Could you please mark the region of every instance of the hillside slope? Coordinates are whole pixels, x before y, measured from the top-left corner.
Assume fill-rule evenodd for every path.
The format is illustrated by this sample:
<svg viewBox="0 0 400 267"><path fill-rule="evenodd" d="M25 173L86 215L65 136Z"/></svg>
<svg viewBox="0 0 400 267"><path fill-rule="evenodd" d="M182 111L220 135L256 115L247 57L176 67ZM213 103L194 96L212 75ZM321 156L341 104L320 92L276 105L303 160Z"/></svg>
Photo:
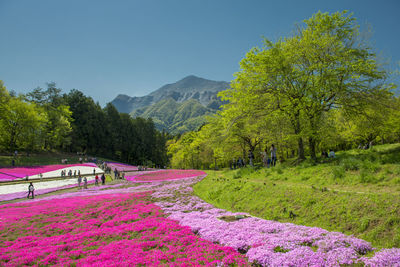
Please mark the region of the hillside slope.
<svg viewBox="0 0 400 267"><path fill-rule="evenodd" d="M191 130L195 130L206 121L206 116L215 113L215 110L204 106L198 101L194 99L190 99L179 104L174 98L167 98L145 108L138 109L131 113L132 117L152 118L156 126L160 130L165 130L173 134L176 134Z"/></svg>
<svg viewBox="0 0 400 267"><path fill-rule="evenodd" d="M243 168L238 170L210 171L208 176L194 187L195 194L215 206L233 211L247 212L255 216L266 219L324 228L330 231L337 231L358 237L371 242L375 246L382 248L400 247L400 144L377 146L369 150L354 150L342 152L338 152L336 159L326 159L320 163L305 162L298 166L293 166L289 163L281 164L273 168Z"/></svg>

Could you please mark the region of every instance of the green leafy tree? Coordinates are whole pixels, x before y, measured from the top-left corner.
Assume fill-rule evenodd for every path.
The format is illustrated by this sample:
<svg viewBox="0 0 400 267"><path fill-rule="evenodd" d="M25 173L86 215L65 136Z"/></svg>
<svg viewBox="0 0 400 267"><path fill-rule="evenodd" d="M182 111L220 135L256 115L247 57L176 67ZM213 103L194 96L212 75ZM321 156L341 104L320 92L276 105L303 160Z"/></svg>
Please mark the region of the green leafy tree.
<svg viewBox="0 0 400 267"><path fill-rule="evenodd" d="M71 126L72 114L67 104L61 94L61 89L57 88L55 83L48 83L46 91L39 87L34 89L33 91L25 95L25 98L29 101L41 107L47 114L47 123L45 127L44 148L48 149L66 148L71 142L70 134L72 130Z"/></svg>
<svg viewBox="0 0 400 267"><path fill-rule="evenodd" d="M18 98L12 97L6 105L6 109L0 121L1 143L10 151L17 149L24 149L39 146L37 142L40 137L44 133L42 133L44 126L47 122L46 114L41 111L35 104L27 103Z"/></svg>
<svg viewBox="0 0 400 267"><path fill-rule="evenodd" d="M282 39L274 43L265 39L263 48L253 48L241 62L241 71L236 74L236 79L232 83L232 89L222 95L224 100L234 101L247 108L248 112L256 114L262 111L269 114L276 112L281 112L288 118L294 134L298 137L298 156L300 160L305 158L303 138L308 138L311 157L316 158L316 144L321 137L320 130L325 113L333 109L344 108L349 111L362 110L363 106L382 98L377 96L386 95L393 86L384 83L388 73L377 63L375 52L364 43L360 41L358 27L354 18L346 12L339 12L332 14L319 12L305 21L305 26L299 30L293 37Z"/></svg>

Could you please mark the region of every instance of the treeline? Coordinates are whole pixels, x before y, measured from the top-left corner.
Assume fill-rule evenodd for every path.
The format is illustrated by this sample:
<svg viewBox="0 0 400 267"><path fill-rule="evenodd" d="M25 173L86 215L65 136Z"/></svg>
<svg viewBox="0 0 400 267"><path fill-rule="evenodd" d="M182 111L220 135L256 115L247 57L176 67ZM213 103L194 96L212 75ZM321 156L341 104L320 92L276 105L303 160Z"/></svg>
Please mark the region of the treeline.
<svg viewBox="0 0 400 267"><path fill-rule="evenodd" d="M37 88L27 94L17 96L13 93L8 92L1 80L0 83L0 151L11 152L15 150L31 152L49 151L82 152L95 156L100 156L133 164L146 165L158 165L163 166L168 163L165 145L168 138L168 134L157 131L151 119L132 118L127 114L119 113L112 104L108 104L103 108L90 97L77 90L72 90L67 94L61 94L61 89L57 88L55 83L48 83L47 89Z"/></svg>
<svg viewBox="0 0 400 267"><path fill-rule="evenodd" d="M241 69L231 83L231 88L218 94L225 101L229 101L217 115L209 119L209 123L202 127L199 131L187 133L170 141L168 145L172 167L189 168L211 168L216 166L229 166L230 162L241 157L248 161L249 150L260 160L260 152L274 144L278 151L277 156L279 160L284 161L291 158L300 162L309 157L315 161L322 151L348 149L375 143L400 142L400 99L392 93L396 86L387 82L390 73L378 62L376 54L360 36L359 27L352 15L345 12L331 14L319 12L297 27L293 36L282 38L275 42L265 39L263 47L251 49L240 63Z"/></svg>

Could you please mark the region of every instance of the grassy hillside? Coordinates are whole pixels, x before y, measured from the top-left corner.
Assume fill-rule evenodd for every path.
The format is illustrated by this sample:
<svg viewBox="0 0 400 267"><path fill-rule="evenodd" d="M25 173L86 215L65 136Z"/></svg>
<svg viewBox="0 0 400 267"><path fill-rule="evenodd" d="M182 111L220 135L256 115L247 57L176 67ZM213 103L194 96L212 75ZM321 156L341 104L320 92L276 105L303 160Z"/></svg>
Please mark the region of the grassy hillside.
<svg viewBox="0 0 400 267"><path fill-rule="evenodd" d="M377 247L400 247L400 144L391 145L377 146L370 150L355 150L337 153L337 158L317 164L306 162L298 166L292 166L288 163L279 165L274 168L245 168L238 170L210 171L208 176L201 182L194 187L195 194L218 207L234 211L244 211L262 218L324 228L331 231L338 231L354 235L370 242Z"/></svg>

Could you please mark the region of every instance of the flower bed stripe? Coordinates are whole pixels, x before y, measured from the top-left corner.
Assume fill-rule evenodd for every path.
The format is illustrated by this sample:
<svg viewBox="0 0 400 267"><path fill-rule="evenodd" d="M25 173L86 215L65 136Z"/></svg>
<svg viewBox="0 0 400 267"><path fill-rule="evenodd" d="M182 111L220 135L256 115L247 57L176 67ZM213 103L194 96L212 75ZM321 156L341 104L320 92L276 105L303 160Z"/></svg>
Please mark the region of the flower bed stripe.
<svg viewBox="0 0 400 267"><path fill-rule="evenodd" d="M37 175L41 173L43 174L44 173L61 169L75 167L79 166L92 167L98 167L93 163L87 163L83 164L79 164L57 165L53 165L37 166L25 167L5 168L1 168L0 171L0 181L4 181L13 180L26 177L27 176Z"/></svg>

